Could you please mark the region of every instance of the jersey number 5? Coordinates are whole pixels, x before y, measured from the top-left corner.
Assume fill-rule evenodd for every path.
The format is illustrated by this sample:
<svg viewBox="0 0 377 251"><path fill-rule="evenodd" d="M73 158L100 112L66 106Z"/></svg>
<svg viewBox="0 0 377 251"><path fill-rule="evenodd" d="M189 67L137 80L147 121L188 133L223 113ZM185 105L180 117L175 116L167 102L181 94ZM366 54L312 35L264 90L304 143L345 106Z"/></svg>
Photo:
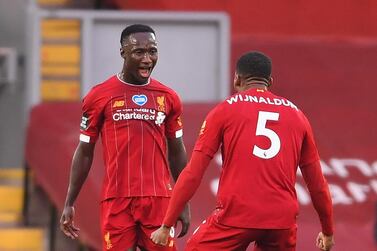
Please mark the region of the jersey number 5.
<svg viewBox="0 0 377 251"><path fill-rule="evenodd" d="M272 158L277 155L280 150L281 144L279 136L273 130L266 128L266 124L267 120L278 121L279 117L279 113L260 111L258 115L258 118L256 130L256 136L261 136L259 135L266 136L271 142L271 146L267 149L263 149L255 145L254 144L253 153L254 155L263 159L268 159Z"/></svg>

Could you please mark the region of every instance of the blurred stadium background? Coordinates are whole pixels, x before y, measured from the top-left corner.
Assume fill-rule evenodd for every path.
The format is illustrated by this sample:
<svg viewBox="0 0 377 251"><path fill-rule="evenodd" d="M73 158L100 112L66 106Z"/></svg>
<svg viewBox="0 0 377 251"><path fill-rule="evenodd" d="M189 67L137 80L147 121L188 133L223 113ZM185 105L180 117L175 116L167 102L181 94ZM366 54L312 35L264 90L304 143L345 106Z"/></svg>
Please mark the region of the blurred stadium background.
<svg viewBox="0 0 377 251"><path fill-rule="evenodd" d="M264 0L190 0L76 0L0 0L0 251L58 251L99 250L102 237L99 232L98 203L103 171L100 143L96 146L97 155L90 175L77 202L77 224L82 230L80 242L69 240L61 235L57 225L65 197L71 157L77 143L80 118L80 99L94 84L121 70L118 41L122 27L136 22L148 24L155 28L159 43L160 57L153 76L175 88L184 102L185 143L190 154L204 116L215 103L232 93L232 76L236 59L243 53L250 50L260 50L272 57L275 83L271 90L290 99L306 113L312 123L322 160L322 167L330 186L334 205L336 226L334 251L377 251L376 223L377 210L377 133L374 127L377 123L377 105L375 96L377 77L377 0L292 1ZM297 251L316 251L314 241L320 226L300 175L297 181L297 192L300 205L298 240ZM192 201L192 232L213 208L221 162L218 158L213 160L201 186ZM178 241L180 251L187 237Z"/></svg>

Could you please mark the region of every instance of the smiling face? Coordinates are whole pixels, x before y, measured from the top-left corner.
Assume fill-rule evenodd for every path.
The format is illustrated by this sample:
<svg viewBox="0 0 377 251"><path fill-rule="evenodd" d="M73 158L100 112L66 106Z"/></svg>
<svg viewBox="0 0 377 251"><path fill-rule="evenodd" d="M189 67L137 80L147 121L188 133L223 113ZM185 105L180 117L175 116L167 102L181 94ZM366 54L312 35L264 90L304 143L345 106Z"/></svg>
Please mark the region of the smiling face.
<svg viewBox="0 0 377 251"><path fill-rule="evenodd" d="M149 32L140 32L131 34L123 41L122 46L120 50L122 58L124 58L123 74L124 81L133 84L143 84L147 83L154 67L155 67L158 58L157 45L156 39L154 34Z"/></svg>

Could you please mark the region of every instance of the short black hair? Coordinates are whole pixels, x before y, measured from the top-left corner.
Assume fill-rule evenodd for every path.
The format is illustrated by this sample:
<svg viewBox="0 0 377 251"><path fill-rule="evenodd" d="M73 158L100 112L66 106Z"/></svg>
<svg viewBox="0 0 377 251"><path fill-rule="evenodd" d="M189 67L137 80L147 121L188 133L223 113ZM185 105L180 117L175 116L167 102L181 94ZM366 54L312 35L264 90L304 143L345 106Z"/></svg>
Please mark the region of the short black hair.
<svg viewBox="0 0 377 251"><path fill-rule="evenodd" d="M256 51L250 51L252 52L248 52L240 57L237 62L236 67L236 71L238 75L249 77L253 77L269 79L271 76L272 66L272 62L270 58L264 54L260 52Z"/></svg>
<svg viewBox="0 0 377 251"><path fill-rule="evenodd" d="M130 35L135 33L146 32L152 33L155 34L155 32L150 26L141 24L135 24L128 26L123 30L121 34L120 43L122 44L124 40L125 39Z"/></svg>

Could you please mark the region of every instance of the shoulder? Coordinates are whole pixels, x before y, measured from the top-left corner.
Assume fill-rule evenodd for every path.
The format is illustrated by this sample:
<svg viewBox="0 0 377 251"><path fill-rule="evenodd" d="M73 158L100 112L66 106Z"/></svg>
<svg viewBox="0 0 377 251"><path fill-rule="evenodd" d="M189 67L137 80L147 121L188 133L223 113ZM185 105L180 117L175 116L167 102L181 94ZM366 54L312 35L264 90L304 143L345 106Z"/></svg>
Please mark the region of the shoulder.
<svg viewBox="0 0 377 251"><path fill-rule="evenodd" d="M217 104L209 111L208 115L209 119L211 117L218 119L216 120L222 119L222 118L226 120L227 115L230 113L232 108L231 107L226 100L224 100Z"/></svg>
<svg viewBox="0 0 377 251"><path fill-rule="evenodd" d="M303 111L294 103L289 99L285 97L276 95L270 92L274 97L275 98L285 101L283 104L284 105L288 107L292 108L292 109L297 115L299 117L303 119L306 119L306 117Z"/></svg>
<svg viewBox="0 0 377 251"><path fill-rule="evenodd" d="M114 76L112 76L106 80L93 86L85 96L83 99L85 101L90 102L94 102L98 100L102 99L107 91L108 90L117 83L117 78L115 74Z"/></svg>
<svg viewBox="0 0 377 251"><path fill-rule="evenodd" d="M182 106L182 102L180 97L177 93L176 91L164 84L154 79L151 79L151 88L154 90L164 94L167 100L169 100L171 105L175 107L176 106Z"/></svg>
<svg viewBox="0 0 377 251"><path fill-rule="evenodd" d="M223 111L231 110L235 109L234 107L236 106L245 104L245 103L240 101L244 100L239 97L242 96L242 93L235 93L227 97L216 106L216 110Z"/></svg>
<svg viewBox="0 0 377 251"><path fill-rule="evenodd" d="M161 91L165 92L169 95L176 97L180 98L179 97L179 96L176 92L176 91L166 85L155 79L151 78L151 83L153 87L160 90Z"/></svg>
<svg viewBox="0 0 377 251"><path fill-rule="evenodd" d="M98 92L108 88L112 85L116 83L117 83L118 79L117 79L116 75L114 75L102 82L95 84L88 93L94 92Z"/></svg>
<svg viewBox="0 0 377 251"><path fill-rule="evenodd" d="M287 98L275 95L274 96L278 98L286 101L287 106L294 109L290 109L288 110L293 110L296 117L301 123L303 125L306 127L310 126L309 120L307 118L304 112L299 108L293 102L288 99Z"/></svg>
<svg viewBox="0 0 377 251"><path fill-rule="evenodd" d="M301 112L297 105L294 103L289 99L285 97L281 96L279 96L271 92L269 92L271 96L272 95L274 99L281 100L283 103L283 105L291 108L294 110L297 110L295 111L299 113Z"/></svg>
<svg viewBox="0 0 377 251"><path fill-rule="evenodd" d="M112 86L115 84L117 84L119 81L116 75L114 75L104 81L97 84L91 89L94 91L99 91L110 88Z"/></svg>
<svg viewBox="0 0 377 251"><path fill-rule="evenodd" d="M307 117L304 113L303 111L299 110L298 111L298 116L303 125L307 128L311 128L310 122L309 121Z"/></svg>
<svg viewBox="0 0 377 251"><path fill-rule="evenodd" d="M117 84L119 81L116 75L114 75L104 81L96 84L92 87L88 93L96 93L104 91L108 89L113 88L111 87L115 85L113 84Z"/></svg>

